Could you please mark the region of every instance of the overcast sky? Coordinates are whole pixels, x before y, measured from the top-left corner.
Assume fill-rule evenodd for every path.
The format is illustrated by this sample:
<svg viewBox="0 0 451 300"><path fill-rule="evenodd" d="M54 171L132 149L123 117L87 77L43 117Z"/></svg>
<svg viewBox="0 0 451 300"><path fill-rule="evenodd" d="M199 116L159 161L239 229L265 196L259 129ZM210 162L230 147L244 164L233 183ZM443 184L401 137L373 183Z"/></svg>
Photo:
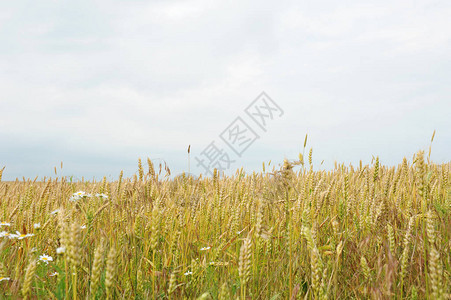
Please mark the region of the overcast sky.
<svg viewBox="0 0 451 300"><path fill-rule="evenodd" d="M188 170L187 146L191 145L191 173L197 174L206 172L195 161L212 142L233 161L227 172L232 173L241 167L250 172L261 169L263 161L278 165L284 158L293 159L302 151L305 133L309 134L308 148L313 147L314 166L318 169L330 169L336 161L348 164L370 163L373 156L379 156L382 164L397 165L405 155L410 160L416 151L429 148L431 134L436 130L431 157L434 162L450 162L451 147L451 2L447 1L214 1L196 0L174 1L44 1L3 1L0 5L0 168L5 165L4 179L54 176L54 167L58 165L58 175L91 178L116 178L122 169L128 177L136 172L138 158L150 158L157 164L165 160L174 174ZM219 137L238 116L260 137L239 156ZM265 131L244 112L263 90L283 110L267 120Z"/></svg>

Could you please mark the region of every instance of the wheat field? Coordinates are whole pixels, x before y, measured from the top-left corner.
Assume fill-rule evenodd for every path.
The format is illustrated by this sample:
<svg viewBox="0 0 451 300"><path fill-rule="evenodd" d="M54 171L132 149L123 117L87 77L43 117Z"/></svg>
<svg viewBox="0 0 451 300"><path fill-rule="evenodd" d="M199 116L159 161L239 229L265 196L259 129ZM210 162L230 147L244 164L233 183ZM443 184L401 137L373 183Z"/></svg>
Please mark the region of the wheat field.
<svg viewBox="0 0 451 300"><path fill-rule="evenodd" d="M449 180L450 163L435 164L420 150L411 161L405 158L398 166L383 166L376 157L369 165L349 166L337 164L332 171L314 171L311 150L305 163L302 154L297 161L285 160L280 169L264 165L261 173L246 174L242 169L231 176L224 176L215 171L213 178L183 176L170 180L168 168L158 169L148 158L146 167L139 159L137 175L126 179L121 172L117 181L73 181L66 177L2 182L0 173L0 299L451 299L451 186Z"/></svg>

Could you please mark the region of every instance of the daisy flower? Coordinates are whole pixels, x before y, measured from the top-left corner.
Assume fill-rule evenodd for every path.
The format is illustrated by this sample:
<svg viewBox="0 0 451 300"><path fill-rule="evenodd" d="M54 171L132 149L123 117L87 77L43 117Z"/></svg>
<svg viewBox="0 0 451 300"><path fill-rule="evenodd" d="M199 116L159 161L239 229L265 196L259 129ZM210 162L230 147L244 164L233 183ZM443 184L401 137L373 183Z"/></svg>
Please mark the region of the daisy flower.
<svg viewBox="0 0 451 300"><path fill-rule="evenodd" d="M106 194L102 193L97 193L96 196L97 197L105 199L108 199L108 196Z"/></svg>
<svg viewBox="0 0 451 300"><path fill-rule="evenodd" d="M191 271L187 271L187 272L183 274L186 276L191 275L194 273Z"/></svg>
<svg viewBox="0 0 451 300"><path fill-rule="evenodd" d="M0 227L3 226L10 226L12 225L8 222L6 222L2 221L1 223L0 221Z"/></svg>
<svg viewBox="0 0 451 300"><path fill-rule="evenodd" d="M205 247L204 247L199 250L204 251L211 249L211 247L209 246Z"/></svg>
<svg viewBox="0 0 451 300"><path fill-rule="evenodd" d="M10 233L6 232L7 231L3 231L1 232L0 233L0 237L10 237Z"/></svg>
<svg viewBox="0 0 451 300"><path fill-rule="evenodd" d="M70 201L74 202L79 200L83 197L77 196L71 196L69 199L69 201Z"/></svg>
<svg viewBox="0 0 451 300"><path fill-rule="evenodd" d="M87 227L86 225L83 225L79 228L84 229L88 228Z"/></svg>
<svg viewBox="0 0 451 300"><path fill-rule="evenodd" d="M0 282L3 281L8 281L11 279L8 277L4 277L0 276Z"/></svg>
<svg viewBox="0 0 451 300"><path fill-rule="evenodd" d="M56 253L58 254L61 254L65 252L66 248L65 250L65 247L59 247L56 249Z"/></svg>
<svg viewBox="0 0 451 300"><path fill-rule="evenodd" d="M87 194L83 191L79 191L75 193L74 192L73 196L83 197Z"/></svg>
<svg viewBox="0 0 451 300"><path fill-rule="evenodd" d="M83 191L79 191L75 193L74 193L69 200L72 201L77 201L84 198L88 197L92 197L92 195L88 193L86 193Z"/></svg>
<svg viewBox="0 0 451 300"><path fill-rule="evenodd" d="M16 231L15 237L20 240L25 238L34 236L34 234L21 234L20 232Z"/></svg>
<svg viewBox="0 0 451 300"><path fill-rule="evenodd" d="M57 209L53 211L49 214L52 215L56 214L61 210Z"/></svg>
<svg viewBox="0 0 451 300"><path fill-rule="evenodd" d="M15 234L3 231L4 232L0 232L0 237L8 237L10 239L14 239L20 237L16 234Z"/></svg>
<svg viewBox="0 0 451 300"><path fill-rule="evenodd" d="M32 226L36 229L37 229L41 228L41 224L40 223L36 223Z"/></svg>
<svg viewBox="0 0 451 300"><path fill-rule="evenodd" d="M53 261L53 258L52 257L45 254L41 255L40 254L39 260L45 262L47 265L49 261Z"/></svg>
<svg viewBox="0 0 451 300"><path fill-rule="evenodd" d="M59 275L58 274L58 272L55 272L48 275L51 277Z"/></svg>
<svg viewBox="0 0 451 300"><path fill-rule="evenodd" d="M73 201L71 202L77 201L81 199L85 196L85 192L83 191L79 191L75 193L69 198L69 201Z"/></svg>

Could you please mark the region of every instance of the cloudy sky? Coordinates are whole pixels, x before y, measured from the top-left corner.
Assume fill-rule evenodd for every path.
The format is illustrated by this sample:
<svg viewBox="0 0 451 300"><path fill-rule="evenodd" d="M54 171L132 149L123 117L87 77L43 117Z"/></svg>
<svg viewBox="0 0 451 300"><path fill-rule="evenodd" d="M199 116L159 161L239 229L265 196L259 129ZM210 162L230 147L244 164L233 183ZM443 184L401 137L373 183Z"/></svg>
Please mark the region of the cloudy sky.
<svg viewBox="0 0 451 300"><path fill-rule="evenodd" d="M332 168L335 161L355 164L359 162L370 163L373 156L379 156L383 164L394 165L419 150L428 148L432 132L436 130L431 157L434 162L449 162L451 149L451 3L447 1L208 1L204 0L164 1L3 1L0 5L0 168L5 165L4 179L54 176L54 167L58 165L58 175L91 178L116 178L122 169L128 177L136 172L138 158L150 158L157 164L166 161L173 174L188 170L187 146L191 145L191 173L204 173L194 157L202 158L211 142L234 160L227 172L232 173L242 166L249 171L260 170L263 161L278 165L285 158L294 159L302 151L305 133L309 135L307 148L313 147L314 166L319 169ZM220 136L238 116L260 137L238 157ZM263 90L284 112L268 120L264 132L244 111Z"/></svg>

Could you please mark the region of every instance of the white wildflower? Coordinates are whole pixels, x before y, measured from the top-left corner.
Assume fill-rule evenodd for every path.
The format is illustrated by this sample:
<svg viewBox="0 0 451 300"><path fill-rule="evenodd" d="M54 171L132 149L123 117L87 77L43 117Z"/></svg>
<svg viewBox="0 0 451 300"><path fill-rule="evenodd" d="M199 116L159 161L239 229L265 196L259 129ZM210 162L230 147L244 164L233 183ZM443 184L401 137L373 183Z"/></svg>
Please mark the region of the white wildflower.
<svg viewBox="0 0 451 300"><path fill-rule="evenodd" d="M69 201L70 201L74 202L79 200L83 197L75 196L71 196L69 199Z"/></svg>
<svg viewBox="0 0 451 300"><path fill-rule="evenodd" d="M73 196L83 197L87 194L83 191L79 191L75 193L74 192Z"/></svg>
<svg viewBox="0 0 451 300"><path fill-rule="evenodd" d="M76 201L77 201L84 198L91 197L93 196L89 193L85 193L84 191L79 191L75 193L71 196L69 200L73 202Z"/></svg>
<svg viewBox="0 0 451 300"><path fill-rule="evenodd" d="M0 233L0 237L7 237L12 238L10 236L11 234L9 232L3 231L1 232Z"/></svg>
<svg viewBox="0 0 451 300"><path fill-rule="evenodd" d="M18 231L17 230L15 236L14 234L15 238L16 238L20 240L25 238L34 236L34 234L22 234Z"/></svg>
<svg viewBox="0 0 451 300"><path fill-rule="evenodd" d="M61 209L57 209L53 211L49 214L52 215L57 214L60 210Z"/></svg>
<svg viewBox="0 0 451 300"><path fill-rule="evenodd" d="M52 257L45 254L41 255L40 254L39 260L45 262L47 265L49 261L53 261L53 258Z"/></svg>
<svg viewBox="0 0 451 300"><path fill-rule="evenodd" d="M56 253L58 254L61 254L65 252L66 248L65 250L65 247L59 247L56 249Z"/></svg>
<svg viewBox="0 0 451 300"><path fill-rule="evenodd" d="M106 194L102 193L97 193L96 196L97 197L105 199L108 199L108 196Z"/></svg>

